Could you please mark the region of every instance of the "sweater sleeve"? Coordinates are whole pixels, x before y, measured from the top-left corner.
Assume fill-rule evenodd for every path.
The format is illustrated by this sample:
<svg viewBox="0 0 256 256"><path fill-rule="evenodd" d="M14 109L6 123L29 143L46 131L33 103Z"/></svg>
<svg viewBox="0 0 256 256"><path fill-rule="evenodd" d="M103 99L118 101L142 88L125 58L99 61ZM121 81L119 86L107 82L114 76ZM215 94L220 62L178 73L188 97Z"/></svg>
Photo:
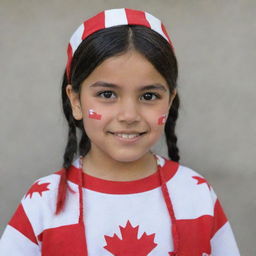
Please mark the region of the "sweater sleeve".
<svg viewBox="0 0 256 256"><path fill-rule="evenodd" d="M53 218L55 211L57 189L59 181L59 175L51 174L35 181L30 187L27 192L23 197L17 209L8 224L4 232L0 241L0 256L38 256L42 254L42 243L40 239L40 234L44 231L46 223L48 223Z"/></svg>
<svg viewBox="0 0 256 256"><path fill-rule="evenodd" d="M40 249L35 235L31 224L21 202L16 211L6 227L4 232L0 241L0 255L3 256L34 256L41 255Z"/></svg>
<svg viewBox="0 0 256 256"><path fill-rule="evenodd" d="M213 231L211 240L212 256L240 256L239 250L236 243L233 232L231 228L230 224L226 216L222 207L213 190L212 191L213 197L215 198L214 211Z"/></svg>

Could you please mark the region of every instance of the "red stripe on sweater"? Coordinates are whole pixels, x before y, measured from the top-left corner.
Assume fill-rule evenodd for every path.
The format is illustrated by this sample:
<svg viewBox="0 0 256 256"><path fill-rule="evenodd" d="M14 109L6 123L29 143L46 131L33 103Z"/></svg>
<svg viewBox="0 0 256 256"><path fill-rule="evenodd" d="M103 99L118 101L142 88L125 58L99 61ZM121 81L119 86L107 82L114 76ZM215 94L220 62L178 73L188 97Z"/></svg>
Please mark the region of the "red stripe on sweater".
<svg viewBox="0 0 256 256"><path fill-rule="evenodd" d="M179 163L167 159L165 165L162 167L158 166L158 171L151 175L147 177L141 179L130 181L112 181L99 178L95 177L83 172L83 187L91 190L103 193L114 194L129 194L145 192L159 187L161 186L161 182L159 178L159 168L162 168L162 172L165 180L167 182L175 175L179 167ZM73 166L71 166L68 172L68 180L76 184L79 184L79 175L82 170ZM55 173L61 175L61 170Z"/></svg>
<svg viewBox="0 0 256 256"><path fill-rule="evenodd" d="M215 203L214 212L214 221L212 237L213 237L218 230L227 222L227 218L219 201L218 199Z"/></svg>
<svg viewBox="0 0 256 256"><path fill-rule="evenodd" d="M213 222L213 216L207 215L203 215L203 216L193 219L176 220L177 227L179 232L179 241L180 245L179 250L179 255L190 256L200 256L204 253L211 254L211 248L210 241Z"/></svg>
<svg viewBox="0 0 256 256"><path fill-rule="evenodd" d="M20 204L17 209L13 216L8 224L17 230L34 243L37 244L38 244L37 240L34 233L32 226L26 214L22 205L23 204Z"/></svg>
<svg viewBox="0 0 256 256"><path fill-rule="evenodd" d="M83 223L77 223L79 224L74 224L47 229L42 232L37 238L42 242L42 255L57 256L57 255L66 256L73 256L82 255L87 256L87 251L85 237L85 231Z"/></svg>

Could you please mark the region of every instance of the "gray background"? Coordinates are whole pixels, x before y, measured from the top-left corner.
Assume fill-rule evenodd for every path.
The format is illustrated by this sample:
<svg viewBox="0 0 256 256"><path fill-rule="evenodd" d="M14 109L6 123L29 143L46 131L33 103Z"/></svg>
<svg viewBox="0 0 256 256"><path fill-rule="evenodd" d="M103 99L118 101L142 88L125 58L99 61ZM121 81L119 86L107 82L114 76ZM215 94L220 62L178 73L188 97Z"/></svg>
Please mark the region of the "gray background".
<svg viewBox="0 0 256 256"><path fill-rule="evenodd" d="M175 47L180 69L179 88L182 102L177 130L181 155L181 163L196 170L206 177L213 186L221 201L232 225L242 255L247 256L256 255L255 243L256 231L255 215L256 211L256 190L254 184L256 180L255 164L256 148L255 130L256 122L255 114L256 104L255 98L256 30L256 0L225 1L215 0L169 0L156 1L151 0L135 1L130 0L72 1L0 0L0 29L1 71L0 110L1 126L0 159L1 163L0 198L1 219L0 234L15 210L22 196L35 179L60 169L67 135L66 124L61 112L60 89L61 78L66 61L66 49L68 41L75 28L85 19L104 9L124 7L145 10L160 18L167 27ZM159 153L166 154L165 143L160 142L157 147Z"/></svg>

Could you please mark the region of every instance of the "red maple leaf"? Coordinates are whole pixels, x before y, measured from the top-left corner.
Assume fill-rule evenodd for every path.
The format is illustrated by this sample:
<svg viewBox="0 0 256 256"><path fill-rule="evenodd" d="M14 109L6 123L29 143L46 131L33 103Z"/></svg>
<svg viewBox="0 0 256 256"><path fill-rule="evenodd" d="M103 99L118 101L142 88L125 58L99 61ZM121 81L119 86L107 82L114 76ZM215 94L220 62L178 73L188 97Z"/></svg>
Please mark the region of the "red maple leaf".
<svg viewBox="0 0 256 256"><path fill-rule="evenodd" d="M137 239L139 226L133 227L129 221L127 221L127 223L125 227L123 227L119 226L121 232L122 238L121 240L115 233L113 237L108 236L104 236L107 244L104 248L114 255L117 256L147 256L157 245L154 241L155 234L148 235L144 232L140 238L138 240L138 237Z"/></svg>
<svg viewBox="0 0 256 256"><path fill-rule="evenodd" d="M209 190L210 190L210 186L206 179L203 178L198 176L193 176L192 178L196 179L198 181L197 185L199 185L205 183L208 185Z"/></svg>
<svg viewBox="0 0 256 256"><path fill-rule="evenodd" d="M29 195L31 199L34 192L35 194L36 192L40 194L40 196L42 196L42 192L49 190L50 189L46 187L51 183L47 183L37 184L40 182L38 181L34 184L33 184L27 193L25 197L27 197Z"/></svg>

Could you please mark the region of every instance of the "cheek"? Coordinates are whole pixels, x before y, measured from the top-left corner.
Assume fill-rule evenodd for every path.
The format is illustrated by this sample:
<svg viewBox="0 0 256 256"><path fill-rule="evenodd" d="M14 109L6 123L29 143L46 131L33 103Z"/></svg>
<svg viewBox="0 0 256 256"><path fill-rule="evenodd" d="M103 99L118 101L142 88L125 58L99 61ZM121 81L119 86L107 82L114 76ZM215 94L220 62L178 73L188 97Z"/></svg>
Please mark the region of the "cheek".
<svg viewBox="0 0 256 256"><path fill-rule="evenodd" d="M96 110L90 109L89 109L87 113L87 117L90 119L101 120L102 118L102 114L99 114L101 113L94 111Z"/></svg>
<svg viewBox="0 0 256 256"><path fill-rule="evenodd" d="M88 107L88 108L83 110L84 115L83 120L84 128L89 137L89 135L91 135L95 134L99 131L103 131L101 130L104 129L108 121L108 112L107 114L105 109L105 112L103 109L99 108Z"/></svg>
<svg viewBox="0 0 256 256"><path fill-rule="evenodd" d="M158 105L160 106L156 109L154 109L149 117L151 121L150 120L151 130L154 132L155 136L161 136L164 132L166 122L168 117L169 111L169 106L168 101L164 102L162 103L164 104Z"/></svg>
<svg viewBox="0 0 256 256"><path fill-rule="evenodd" d="M162 115L158 118L157 123L157 124L161 126L165 124L167 119L168 114L167 113Z"/></svg>
<svg viewBox="0 0 256 256"><path fill-rule="evenodd" d="M169 113L169 101L166 101L161 107L157 113L156 120L158 126L164 127L168 117Z"/></svg>
<svg viewBox="0 0 256 256"><path fill-rule="evenodd" d="M89 107L88 109L84 111L86 114L85 118L90 120L95 123L101 124L99 123L105 123L109 120L115 116L115 110L111 110L110 108L94 107L95 108L91 107L91 108Z"/></svg>
<svg viewBox="0 0 256 256"><path fill-rule="evenodd" d="M150 115L148 115L147 122L150 127L151 131L153 131L155 133L162 133L164 129L167 118L168 116L168 112L163 112L167 110L165 110L163 111L155 112Z"/></svg>
<svg viewBox="0 0 256 256"><path fill-rule="evenodd" d="M167 120L167 119L169 112L169 107L168 105L164 105L156 109L155 109L148 114L148 120L152 120L149 122L154 126L160 126L160 127L164 126Z"/></svg>

